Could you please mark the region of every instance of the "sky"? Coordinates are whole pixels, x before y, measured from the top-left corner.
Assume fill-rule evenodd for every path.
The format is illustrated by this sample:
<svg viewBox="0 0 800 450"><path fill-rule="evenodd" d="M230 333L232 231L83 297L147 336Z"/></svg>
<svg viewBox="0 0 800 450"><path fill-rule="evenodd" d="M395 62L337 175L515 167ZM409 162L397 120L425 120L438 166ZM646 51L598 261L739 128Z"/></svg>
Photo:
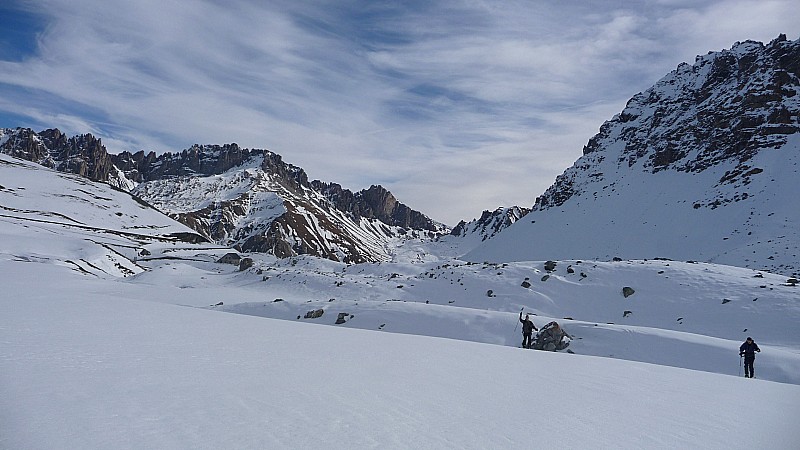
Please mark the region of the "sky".
<svg viewBox="0 0 800 450"><path fill-rule="evenodd" d="M782 33L797 40L800 11L794 0L737 1L731 0L559 1L310 1L40 0L5 0L0 9L0 127L59 128L68 135L91 133L101 138L110 152L133 151L176 152L195 144L237 143L245 147L270 149L306 171L311 179L334 182L355 191L380 183L400 201L448 225L478 217L483 210L514 205L530 207L562 171L571 165L603 122L622 110L629 98L651 86L682 62L692 63L696 55L720 50L747 39L768 42Z"/></svg>

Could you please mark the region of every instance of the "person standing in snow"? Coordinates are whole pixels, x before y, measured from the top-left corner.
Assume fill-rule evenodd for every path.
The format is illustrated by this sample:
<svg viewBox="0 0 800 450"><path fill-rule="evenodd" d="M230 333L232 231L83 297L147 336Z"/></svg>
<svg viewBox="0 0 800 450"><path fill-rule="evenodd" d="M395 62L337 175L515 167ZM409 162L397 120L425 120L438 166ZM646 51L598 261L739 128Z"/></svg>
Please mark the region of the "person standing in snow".
<svg viewBox="0 0 800 450"><path fill-rule="evenodd" d="M522 312L520 312L519 321L523 324L522 327L523 338L522 347L525 348L531 348L532 342L532 332L538 330L530 319L529 314L526 314L524 320L522 316Z"/></svg>
<svg viewBox="0 0 800 450"><path fill-rule="evenodd" d="M746 341L740 346L740 357L744 356L745 377L754 378L754 367L755 353L760 352L760 348L758 346L751 337L747 337Z"/></svg>

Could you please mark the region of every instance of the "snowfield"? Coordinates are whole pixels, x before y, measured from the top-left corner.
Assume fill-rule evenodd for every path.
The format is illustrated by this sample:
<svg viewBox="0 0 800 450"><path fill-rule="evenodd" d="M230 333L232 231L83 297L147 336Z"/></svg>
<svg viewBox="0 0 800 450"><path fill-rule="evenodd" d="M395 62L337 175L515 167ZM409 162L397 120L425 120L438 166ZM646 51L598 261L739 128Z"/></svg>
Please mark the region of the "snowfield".
<svg viewBox="0 0 800 450"><path fill-rule="evenodd" d="M557 445L563 448L797 448L800 411L800 295L787 276L736 267L665 260L601 262L572 260L470 263L447 256L446 243L407 242L392 249L395 262L350 265L309 257L281 259L255 254L250 268L216 262L231 249L180 241L187 229L114 189L0 155L0 435L0 448L525 448ZM537 327L557 319L573 337L569 355L520 349L519 311L530 312ZM761 347L754 380L739 377L738 345L750 334Z"/></svg>
<svg viewBox="0 0 800 450"><path fill-rule="evenodd" d="M329 327L229 314L145 301L102 281L90 281L54 266L38 268L39 276L59 280L58 286L35 282L27 264L2 261L5 294L0 325L2 373L0 448L523 448L552 445L568 448L795 448L799 437L796 420L800 413L800 386L605 358L535 351L455 340Z"/></svg>

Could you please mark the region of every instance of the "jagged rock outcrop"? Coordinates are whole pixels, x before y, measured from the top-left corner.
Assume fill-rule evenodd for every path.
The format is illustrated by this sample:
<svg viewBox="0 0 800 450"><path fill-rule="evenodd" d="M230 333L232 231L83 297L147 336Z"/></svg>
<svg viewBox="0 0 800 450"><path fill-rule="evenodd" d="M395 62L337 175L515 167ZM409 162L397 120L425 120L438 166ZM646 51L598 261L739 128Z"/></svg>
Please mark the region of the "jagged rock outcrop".
<svg viewBox="0 0 800 450"><path fill-rule="evenodd" d="M99 139L90 134L79 135L69 138L57 129L48 129L38 133L28 128L0 129L0 152L23 159L63 172L76 174L94 181L104 182L120 188L131 186L118 172L115 168L112 159Z"/></svg>
<svg viewBox="0 0 800 450"><path fill-rule="evenodd" d="M244 149L233 143L224 145L195 145L179 153L167 152L158 156L153 152L146 153L142 151L131 153L126 151L112 157L114 163L128 178L138 183L160 179L168 177L221 174L228 170L241 164L255 154L263 154L264 150L254 150Z"/></svg>
<svg viewBox="0 0 800 450"><path fill-rule="evenodd" d="M379 185L374 185L367 189L354 193L334 183L326 183L316 180L310 185L327 197L336 208L349 212L356 217L360 217L379 220L389 225L407 228L432 231L441 231L442 226L421 213L410 208L396 199L391 192Z"/></svg>

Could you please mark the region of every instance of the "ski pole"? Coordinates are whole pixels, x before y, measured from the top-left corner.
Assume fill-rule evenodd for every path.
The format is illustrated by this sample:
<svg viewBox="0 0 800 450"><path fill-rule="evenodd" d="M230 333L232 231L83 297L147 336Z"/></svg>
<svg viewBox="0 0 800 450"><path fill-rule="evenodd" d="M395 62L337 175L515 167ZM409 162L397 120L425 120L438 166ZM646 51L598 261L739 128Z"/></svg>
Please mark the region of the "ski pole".
<svg viewBox="0 0 800 450"><path fill-rule="evenodd" d="M516 332L516 330L518 326L519 321L518 320L515 324L514 332ZM524 309L524 306L523 308L521 308L520 312L521 314Z"/></svg>
<svg viewBox="0 0 800 450"><path fill-rule="evenodd" d="M741 376L742 367L742 363L743 357L744 356L740 355L740 359L739 372L739 376Z"/></svg>

